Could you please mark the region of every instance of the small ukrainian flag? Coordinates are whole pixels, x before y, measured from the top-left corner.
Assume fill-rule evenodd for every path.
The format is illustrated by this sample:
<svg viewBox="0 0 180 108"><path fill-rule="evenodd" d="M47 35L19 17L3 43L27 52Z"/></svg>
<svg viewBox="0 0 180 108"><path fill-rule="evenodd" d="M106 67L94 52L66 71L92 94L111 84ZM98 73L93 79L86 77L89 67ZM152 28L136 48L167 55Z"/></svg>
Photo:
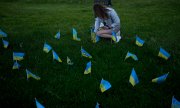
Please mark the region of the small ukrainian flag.
<svg viewBox="0 0 180 108"><path fill-rule="evenodd" d="M96 106L94 107L97 108L101 108L99 106L101 105L97 102Z"/></svg>
<svg viewBox="0 0 180 108"><path fill-rule="evenodd" d="M13 69L19 69L20 68L20 64L16 61L15 63L14 61L14 64L12 68Z"/></svg>
<svg viewBox="0 0 180 108"><path fill-rule="evenodd" d="M145 41L140 38L137 36L136 37L136 45L141 46L139 47L143 46L143 45Z"/></svg>
<svg viewBox="0 0 180 108"><path fill-rule="evenodd" d="M112 39L116 44L117 42L117 37L115 32L112 32Z"/></svg>
<svg viewBox="0 0 180 108"><path fill-rule="evenodd" d="M24 59L24 55L26 54L18 52L13 52L13 60L14 60L18 61L16 60L20 61Z"/></svg>
<svg viewBox="0 0 180 108"><path fill-rule="evenodd" d="M171 108L180 108L180 101L178 101L173 95L172 100Z"/></svg>
<svg viewBox="0 0 180 108"><path fill-rule="evenodd" d="M3 41L3 44L4 48L7 48L9 44L9 42L5 40L1 40Z"/></svg>
<svg viewBox="0 0 180 108"><path fill-rule="evenodd" d="M35 97L36 107L39 108L45 108L41 103L40 104L36 98Z"/></svg>
<svg viewBox="0 0 180 108"><path fill-rule="evenodd" d="M92 28L91 30L91 39L93 43L97 43L100 39L100 37L96 35L94 31L93 30Z"/></svg>
<svg viewBox="0 0 180 108"><path fill-rule="evenodd" d="M125 60L130 57L134 60L137 61L138 61L138 59L136 55L131 53L128 51L126 56L125 59Z"/></svg>
<svg viewBox="0 0 180 108"><path fill-rule="evenodd" d="M69 65L73 65L73 63L67 55L67 64Z"/></svg>
<svg viewBox="0 0 180 108"><path fill-rule="evenodd" d="M81 39L77 37L77 32L73 27L73 40L80 41L81 41Z"/></svg>
<svg viewBox="0 0 180 108"><path fill-rule="evenodd" d="M100 89L102 93L111 88L111 84L107 81L103 79L102 78L100 85Z"/></svg>
<svg viewBox="0 0 180 108"><path fill-rule="evenodd" d="M81 47L81 52L82 56L89 58L92 58L92 56L86 51Z"/></svg>
<svg viewBox="0 0 180 108"><path fill-rule="evenodd" d="M57 39L60 39L60 30L54 37Z"/></svg>
<svg viewBox="0 0 180 108"><path fill-rule="evenodd" d="M131 73L129 81L132 85L133 86L134 86L139 83L139 80L135 71L134 68L133 68Z"/></svg>
<svg viewBox="0 0 180 108"><path fill-rule="evenodd" d="M36 74L31 73L30 71L26 69L27 79L27 80L32 77L33 78L37 80L40 80L40 77L35 75Z"/></svg>
<svg viewBox="0 0 180 108"><path fill-rule="evenodd" d="M46 43L44 43L43 51L47 53L52 49L52 47Z"/></svg>
<svg viewBox="0 0 180 108"><path fill-rule="evenodd" d="M7 37L7 34L0 29L0 38Z"/></svg>
<svg viewBox="0 0 180 108"><path fill-rule="evenodd" d="M91 73L91 61L87 63L86 68L84 72L84 74L87 74Z"/></svg>
<svg viewBox="0 0 180 108"><path fill-rule="evenodd" d="M59 57L54 50L52 50L53 56L53 60L57 60L58 62L62 62L62 61Z"/></svg>
<svg viewBox="0 0 180 108"><path fill-rule="evenodd" d="M152 82L159 83L161 83L165 81L169 73L168 71L168 73L156 78L152 79Z"/></svg>
<svg viewBox="0 0 180 108"><path fill-rule="evenodd" d="M161 47L158 55L158 56L166 60L168 60L168 59L170 56L170 54L162 48Z"/></svg>

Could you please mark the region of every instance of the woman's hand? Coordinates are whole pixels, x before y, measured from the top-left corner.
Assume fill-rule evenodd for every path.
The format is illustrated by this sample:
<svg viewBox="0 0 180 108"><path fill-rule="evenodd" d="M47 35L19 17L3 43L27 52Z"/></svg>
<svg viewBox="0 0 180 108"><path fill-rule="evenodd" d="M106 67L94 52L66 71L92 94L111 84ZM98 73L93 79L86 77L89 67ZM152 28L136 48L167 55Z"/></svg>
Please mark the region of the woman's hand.
<svg viewBox="0 0 180 108"><path fill-rule="evenodd" d="M110 29L106 26L103 26L102 28L103 30L107 30Z"/></svg>

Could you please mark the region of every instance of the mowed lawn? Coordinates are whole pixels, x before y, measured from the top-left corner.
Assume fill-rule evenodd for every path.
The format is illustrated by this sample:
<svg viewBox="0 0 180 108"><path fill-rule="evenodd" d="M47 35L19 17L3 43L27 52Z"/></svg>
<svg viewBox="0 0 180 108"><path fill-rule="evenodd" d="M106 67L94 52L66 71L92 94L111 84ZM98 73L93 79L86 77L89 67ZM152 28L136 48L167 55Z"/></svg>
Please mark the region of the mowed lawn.
<svg viewBox="0 0 180 108"><path fill-rule="evenodd" d="M76 3L75 1L70 3L39 3L7 2L0 2L0 28L8 34L8 37L3 39L10 41L10 46L5 50L0 40L0 107L3 108L13 107L22 108L36 108L34 97L47 108L94 108L97 102L99 102L103 108L170 108L173 95L176 99L180 100L180 29L180 1L176 0L136 0L119 0L115 1L113 0L113 6L117 12L121 19L121 30L122 40L117 44L113 43L109 40L102 39L97 43L95 44L91 42L90 33L90 28L94 22L92 7L92 3ZM24 52L25 56L24 60L20 62L21 66L20 70L12 70L13 63L12 56L12 52ZM63 62L59 63L52 60L52 53L48 53L43 52L43 46L45 42L51 45ZM129 82L129 78L132 68L135 69L140 82L134 88ZM109 89L102 94L99 88L100 82L102 78L109 81L113 87ZM170 53L171 57L167 61L157 56L161 46ZM169 72L169 76L165 82L161 84L152 83L151 80ZM42 78L38 81L33 79L26 81L26 73L25 69L29 70ZM123 61L128 51L138 55L139 61L134 61L130 59ZM139 47L135 45L135 36L137 35L146 41L143 47ZM83 41L79 42L72 40L72 28L77 28L78 36ZM88 75L84 75L84 71L86 67L86 63L90 61L92 62L92 73ZM82 57L80 52L81 46L92 55L92 59ZM74 63L73 67L66 64L66 60L67 55ZM59 40L55 39L54 36L60 29L61 33L61 39Z"/></svg>

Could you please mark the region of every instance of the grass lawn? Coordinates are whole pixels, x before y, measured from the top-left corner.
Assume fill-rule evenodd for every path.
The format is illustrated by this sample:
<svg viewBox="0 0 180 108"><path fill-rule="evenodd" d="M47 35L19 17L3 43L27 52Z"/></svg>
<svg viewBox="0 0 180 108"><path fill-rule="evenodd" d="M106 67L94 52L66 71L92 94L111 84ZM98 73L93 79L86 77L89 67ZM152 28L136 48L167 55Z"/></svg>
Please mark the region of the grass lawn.
<svg viewBox="0 0 180 108"><path fill-rule="evenodd" d="M3 108L13 107L22 108L36 108L34 97L47 108L85 108L94 108L97 102L99 102L103 108L170 108L172 96L175 96L176 99L180 100L180 47L179 41L180 43L180 1L176 0L135 0L113 0L114 7L121 19L121 34L123 39L117 44L113 43L109 40L102 39L96 44L92 43L90 37L90 27L94 22L92 7L92 3L77 3L71 0L71 3L41 3L9 2L0 2L0 28L8 34L8 37L3 39L10 41L10 46L6 49L3 48L2 42L0 42L0 107ZM25 59L20 62L21 66L20 70L12 70L13 63L12 54L14 52L25 52ZM52 60L52 54L51 52L47 54L42 50L45 41L50 44L64 62L60 63ZM140 83L133 87L129 82L129 77L134 66ZM108 91L101 93L99 88L100 82L102 78L109 81L112 86ZM162 47L168 51L171 55L170 59L167 61L158 57L159 47ZM165 82L161 84L152 83L151 80L168 72L169 72L169 76ZM31 79L27 82L25 69L29 69L33 73L41 77L39 81ZM123 61L128 51L135 53L138 57L140 61L134 61L130 59ZM138 35L146 41L143 47L139 47L135 45L135 35ZM92 65L92 73L88 75L83 75L86 65L91 59ZM79 42L72 40L72 30L73 26L78 32L78 36L83 40ZM82 57L80 52L81 46L91 54L93 58L90 59ZM66 57L69 56L74 63L73 67L66 64ZM61 33L61 39L59 40L55 39L54 36L60 29Z"/></svg>

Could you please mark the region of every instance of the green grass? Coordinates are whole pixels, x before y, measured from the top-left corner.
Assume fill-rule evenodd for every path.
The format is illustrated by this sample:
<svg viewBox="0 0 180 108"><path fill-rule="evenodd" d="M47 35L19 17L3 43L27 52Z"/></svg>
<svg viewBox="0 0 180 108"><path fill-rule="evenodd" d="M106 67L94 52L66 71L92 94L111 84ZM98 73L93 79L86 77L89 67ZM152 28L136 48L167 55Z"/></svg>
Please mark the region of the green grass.
<svg viewBox="0 0 180 108"><path fill-rule="evenodd" d="M45 107L50 108L85 107L90 108L95 107L97 101L101 104L103 108L161 108L169 108L171 105L171 100L173 95L180 101L180 95L179 90L180 84L180 56L179 58L180 50L179 38L180 32L179 30L180 26L180 8L179 6L180 2L176 0L151 0L147 1L141 0L122 0L113 2L113 6L117 12L121 19L121 30L123 38L118 44L111 43L111 41L102 39L101 41L94 45L90 40L90 26L92 26L94 20L92 10L92 2L78 4L74 1L70 3L65 3L57 2L49 3L41 1L41 3L37 4L32 2L28 3L22 2L0 2L0 28L9 34L7 39L10 43L9 49L4 49L1 42L0 51L0 107L5 108L12 106L22 108L35 108L34 98L36 97ZM93 56L92 60L92 75L83 75L84 70L89 59L81 57L80 48L82 46ZM24 60L19 63L23 66L20 70L12 70L13 61L12 60L12 51L18 51L26 53ZM58 63L52 60L52 53L45 54L42 49L44 42L49 43L58 54L63 61L63 63ZM139 78L140 83L134 87L128 83L131 70L134 67ZM104 93L100 93L99 85L102 78L109 81L113 87ZM160 46L166 49L171 54L171 58L167 61L157 57ZM150 83L152 79L168 72L170 72L166 82L159 84ZM40 82L33 79L26 81L26 75L25 70L26 68L41 77ZM130 60L124 61L127 51L137 54L139 61L137 62ZM143 38L146 42L143 47L139 47L134 44L136 34ZM72 41L72 27L76 28L78 32L78 36L83 40L80 42ZM74 63L73 67L66 64L66 58L68 55ZM53 36L61 29L61 40L56 40Z"/></svg>

